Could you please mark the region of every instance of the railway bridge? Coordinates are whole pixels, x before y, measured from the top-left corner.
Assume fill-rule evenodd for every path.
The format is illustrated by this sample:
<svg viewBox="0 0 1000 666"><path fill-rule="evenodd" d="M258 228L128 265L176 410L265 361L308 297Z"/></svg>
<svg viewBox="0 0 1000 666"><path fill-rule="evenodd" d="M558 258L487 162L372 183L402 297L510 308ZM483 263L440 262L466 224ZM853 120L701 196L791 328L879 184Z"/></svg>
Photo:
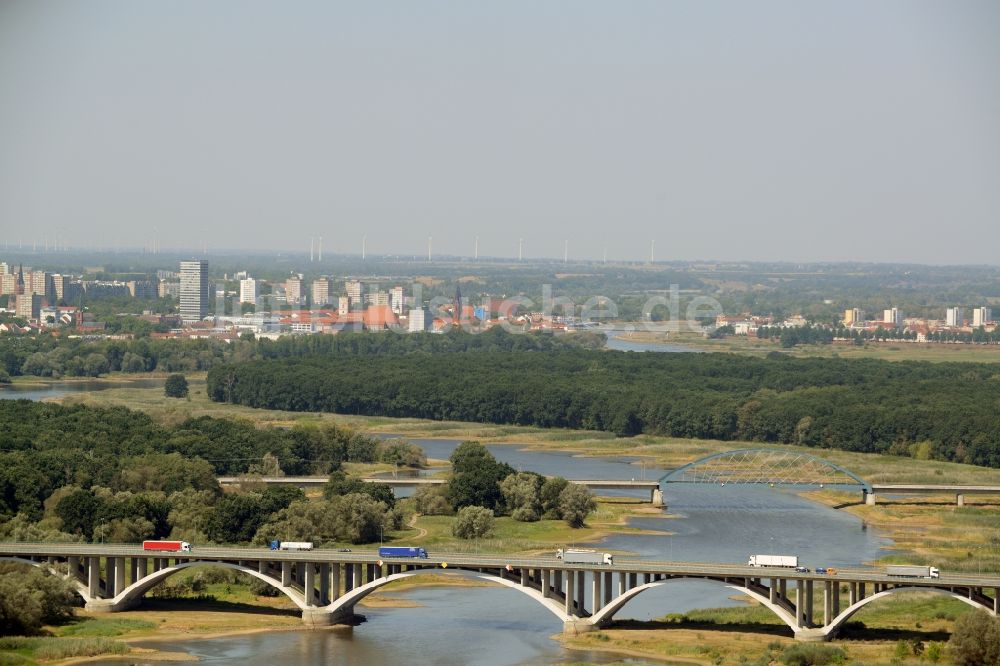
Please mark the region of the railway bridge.
<svg viewBox="0 0 1000 666"><path fill-rule="evenodd" d="M306 625L323 625L352 622L355 605L377 589L393 581L430 572L474 576L519 591L549 610L569 633L581 633L607 626L620 609L642 592L681 580L704 580L727 586L756 600L783 621L798 640L821 641L834 637L846 621L867 604L891 595L920 591L948 595L995 615L1000 609L1000 576L943 575L937 579L893 577L878 569L839 570L835 575L728 564L663 562L616 558L613 565L573 564L551 557L531 557L504 555L434 554L426 559L380 558L376 551L354 552L323 550L292 552L230 547L197 548L187 553L147 551L135 545L1 543L0 559L16 561L49 570L72 581L90 611L115 612L133 608L151 588L173 575L193 566L215 566L239 571L266 582L288 597L301 611Z"/></svg>

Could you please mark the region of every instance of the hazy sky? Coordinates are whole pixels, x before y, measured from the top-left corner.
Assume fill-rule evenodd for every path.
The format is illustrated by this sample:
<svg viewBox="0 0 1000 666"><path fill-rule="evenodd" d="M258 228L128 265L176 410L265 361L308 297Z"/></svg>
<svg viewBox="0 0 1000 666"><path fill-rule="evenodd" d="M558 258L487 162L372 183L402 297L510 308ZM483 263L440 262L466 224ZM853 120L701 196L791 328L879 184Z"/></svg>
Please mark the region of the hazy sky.
<svg viewBox="0 0 1000 666"><path fill-rule="evenodd" d="M310 236L323 236L326 252L359 252L363 233L370 253L426 254L427 236L433 236L435 253L471 254L477 234L483 255L514 256L521 236L526 257L561 256L566 238L573 258L642 259L655 237L657 259L844 260L1000 264L1000 2L891 0L677 2L655 1L333 2L3 0L0 4L0 237L11 242L61 234L73 245L146 245L156 229L161 246L308 250Z"/></svg>

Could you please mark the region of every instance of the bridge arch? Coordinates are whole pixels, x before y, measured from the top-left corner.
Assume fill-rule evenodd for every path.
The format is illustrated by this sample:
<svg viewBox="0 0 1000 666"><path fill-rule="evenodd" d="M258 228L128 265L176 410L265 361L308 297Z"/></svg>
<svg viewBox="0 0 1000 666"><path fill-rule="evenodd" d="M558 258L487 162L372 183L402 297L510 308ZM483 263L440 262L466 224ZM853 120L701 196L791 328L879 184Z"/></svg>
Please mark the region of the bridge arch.
<svg viewBox="0 0 1000 666"><path fill-rule="evenodd" d="M125 588L112 599L108 603L114 607L126 607L136 602L153 587L173 575L185 569L200 566L211 566L224 568L248 574L265 582L287 596L299 609L304 610L308 607L304 597L295 589L283 586L279 580L248 567L226 562L208 561L199 560L186 562L158 570L148 575Z"/></svg>
<svg viewBox="0 0 1000 666"><path fill-rule="evenodd" d="M675 469L660 478L660 484L681 483L797 485L858 485L869 495L872 491L871 484L855 473L841 466L817 456L799 451L770 448L754 448L733 450L709 455Z"/></svg>
<svg viewBox="0 0 1000 666"><path fill-rule="evenodd" d="M90 600L89 593L85 585L71 575L68 576L63 574L53 567L48 562L31 560L30 559L13 556L0 557L0 561L8 561L32 566L64 579L72 583L75 590L85 602Z"/></svg>
<svg viewBox="0 0 1000 666"><path fill-rule="evenodd" d="M646 583L629 590L612 600L589 619L597 626L603 626L609 623L617 612L640 593L673 582L688 580L717 583L741 592L753 598L783 621L794 632L800 631L796 624L796 618L784 608L777 604L771 602L769 598L747 587L740 585L735 585L730 581L709 577L687 576L680 576L672 578Z"/></svg>
<svg viewBox="0 0 1000 666"><path fill-rule="evenodd" d="M895 594L920 592L940 594L953 597L975 608L986 610L992 615L996 615L992 610L965 595L947 589L931 587L909 586L903 586L882 591L865 598L846 608L823 629L827 636L833 637L851 617L867 605L877 600L883 599Z"/></svg>
<svg viewBox="0 0 1000 666"><path fill-rule="evenodd" d="M458 566L450 569L430 570L417 570L398 573L382 577L353 589L322 609L335 615L348 611L361 600L381 587L397 580L402 580L410 577L432 573L437 574L461 575L472 574L477 577L518 591L539 603L562 621L566 622L576 619L565 613L563 606L550 598L545 598L540 591L533 588L522 586L519 581L503 578L496 575L484 573L474 569L465 569Z"/></svg>

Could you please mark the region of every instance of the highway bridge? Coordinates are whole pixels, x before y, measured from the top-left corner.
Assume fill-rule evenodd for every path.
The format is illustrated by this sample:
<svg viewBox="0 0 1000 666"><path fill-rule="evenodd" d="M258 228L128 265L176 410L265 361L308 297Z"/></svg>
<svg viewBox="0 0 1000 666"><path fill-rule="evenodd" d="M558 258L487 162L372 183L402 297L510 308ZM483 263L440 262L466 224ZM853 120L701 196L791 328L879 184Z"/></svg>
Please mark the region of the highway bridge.
<svg viewBox="0 0 1000 666"><path fill-rule="evenodd" d="M942 573L939 579L893 577L878 569L839 570L834 574L800 573L784 568L756 568L743 565L651 561L615 558L613 566L567 563L558 558L495 554L433 553L426 559L380 558L376 551L347 552L328 550L289 552L254 548L208 547L180 553L147 551L136 545L0 543L0 557L45 569L71 580L91 611L116 612L134 607L151 588L184 569L196 566L217 566L245 573L272 585L298 606L307 625L323 625L352 622L356 603L387 583L428 572L474 576L517 590L543 606L560 620L566 633L580 633L607 626L622 607L642 592L680 580L703 580L725 585L756 600L783 621L799 641L820 641L832 638L855 613L868 604L888 596L913 592L932 592L950 596L995 615L1000 611L1000 577Z"/></svg>

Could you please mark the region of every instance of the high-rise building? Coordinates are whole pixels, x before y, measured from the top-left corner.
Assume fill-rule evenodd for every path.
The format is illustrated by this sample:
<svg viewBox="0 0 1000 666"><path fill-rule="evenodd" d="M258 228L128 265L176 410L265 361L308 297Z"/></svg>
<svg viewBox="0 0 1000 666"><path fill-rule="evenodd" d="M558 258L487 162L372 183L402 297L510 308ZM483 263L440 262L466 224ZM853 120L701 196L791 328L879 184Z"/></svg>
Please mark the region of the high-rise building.
<svg viewBox="0 0 1000 666"><path fill-rule="evenodd" d="M14 293L16 282L16 275L9 273L4 274L0 274L0 295L6 295Z"/></svg>
<svg viewBox="0 0 1000 666"><path fill-rule="evenodd" d="M390 306L390 298L388 293L380 290L373 293L370 301L373 305L378 306Z"/></svg>
<svg viewBox="0 0 1000 666"><path fill-rule="evenodd" d="M986 325L992 321L992 316L991 307L982 307L974 308L972 312L973 318L973 327L978 328Z"/></svg>
<svg viewBox="0 0 1000 666"><path fill-rule="evenodd" d="M403 287L397 285L392 288L390 294L390 303L392 312L398 315L403 313L404 299L404 292Z"/></svg>
<svg viewBox="0 0 1000 666"><path fill-rule="evenodd" d="M258 291L257 280L247 277L240 280L240 303L245 303L256 304L258 295Z"/></svg>
<svg viewBox="0 0 1000 666"><path fill-rule="evenodd" d="M432 318L427 308L421 307L419 308L413 308L409 310L409 317L408 328L409 332L421 332L430 330L432 322Z"/></svg>
<svg viewBox="0 0 1000 666"><path fill-rule="evenodd" d="M950 327L959 327L963 325L964 321L964 315L962 307L953 307L951 308L947 308L946 315L946 325Z"/></svg>
<svg viewBox="0 0 1000 666"><path fill-rule="evenodd" d="M188 323L200 321L207 316L209 303L208 264L206 260L180 261L180 312L183 322Z"/></svg>
<svg viewBox="0 0 1000 666"><path fill-rule="evenodd" d="M843 320L845 326L851 326L856 324L860 325L864 323L865 319L864 318L865 315L862 309L856 308L855 308L845 310L844 318Z"/></svg>
<svg viewBox="0 0 1000 666"><path fill-rule="evenodd" d="M338 315L342 316L348 314L350 310L350 300L348 296L340 296L338 300Z"/></svg>
<svg viewBox="0 0 1000 666"><path fill-rule="evenodd" d="M363 284L357 280L349 280L345 282L345 290L349 299L350 307L359 307L363 306Z"/></svg>
<svg viewBox="0 0 1000 666"><path fill-rule="evenodd" d="M302 280L301 276L292 276L287 278L285 284L285 290L286 304L295 305L302 303Z"/></svg>
<svg viewBox="0 0 1000 666"><path fill-rule="evenodd" d="M52 275L53 286L55 294L56 303L63 300L65 294L66 286L69 281L69 277L59 274Z"/></svg>
<svg viewBox="0 0 1000 666"><path fill-rule="evenodd" d="M902 325L902 315L898 308L894 307L889 309L884 309L883 323L892 325L893 326L898 326Z"/></svg>
<svg viewBox="0 0 1000 666"><path fill-rule="evenodd" d="M326 278L317 278L312 284L312 305L315 307L320 307L330 303L330 281Z"/></svg>

